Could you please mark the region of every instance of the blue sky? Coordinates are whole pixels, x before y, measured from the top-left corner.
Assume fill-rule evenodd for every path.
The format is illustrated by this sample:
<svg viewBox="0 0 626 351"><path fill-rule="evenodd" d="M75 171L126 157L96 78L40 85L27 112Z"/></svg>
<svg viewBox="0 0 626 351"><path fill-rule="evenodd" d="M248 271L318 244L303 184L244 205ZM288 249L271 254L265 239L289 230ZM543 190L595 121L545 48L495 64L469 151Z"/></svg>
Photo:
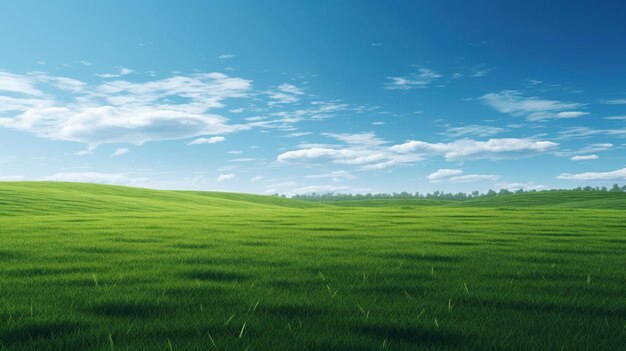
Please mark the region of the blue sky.
<svg viewBox="0 0 626 351"><path fill-rule="evenodd" d="M54 180L83 181L171 189L221 190L260 193L447 191L566 188L626 183L626 6L617 1L528 1L515 3L496 1L461 2L443 1L151 1L73 1L51 2L8 0L0 4L0 180Z"/></svg>

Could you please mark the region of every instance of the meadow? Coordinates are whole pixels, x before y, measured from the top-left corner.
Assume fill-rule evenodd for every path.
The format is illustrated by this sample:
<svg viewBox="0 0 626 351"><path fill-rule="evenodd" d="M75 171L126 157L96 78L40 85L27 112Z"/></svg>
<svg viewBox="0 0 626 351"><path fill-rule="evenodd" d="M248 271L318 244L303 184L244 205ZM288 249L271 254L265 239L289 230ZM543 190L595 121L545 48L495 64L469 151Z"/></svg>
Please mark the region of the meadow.
<svg viewBox="0 0 626 351"><path fill-rule="evenodd" d="M0 182L0 350L519 350L626 350L626 193L564 192L517 194L459 202L415 201L361 201L327 204L272 197L240 194L149 190L124 187L70 183Z"/></svg>

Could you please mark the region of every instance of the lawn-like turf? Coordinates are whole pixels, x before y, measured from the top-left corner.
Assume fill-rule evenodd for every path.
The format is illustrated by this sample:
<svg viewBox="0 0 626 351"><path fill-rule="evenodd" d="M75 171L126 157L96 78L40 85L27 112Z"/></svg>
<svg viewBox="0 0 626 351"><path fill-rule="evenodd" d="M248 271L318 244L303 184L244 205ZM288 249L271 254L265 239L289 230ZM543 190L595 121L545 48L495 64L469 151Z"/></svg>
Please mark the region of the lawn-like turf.
<svg viewBox="0 0 626 351"><path fill-rule="evenodd" d="M361 202L343 206L239 194L161 191L86 184L80 183L0 183L0 349L13 350L422 350L626 350L626 194L557 192L485 198L461 203L400 202Z"/></svg>

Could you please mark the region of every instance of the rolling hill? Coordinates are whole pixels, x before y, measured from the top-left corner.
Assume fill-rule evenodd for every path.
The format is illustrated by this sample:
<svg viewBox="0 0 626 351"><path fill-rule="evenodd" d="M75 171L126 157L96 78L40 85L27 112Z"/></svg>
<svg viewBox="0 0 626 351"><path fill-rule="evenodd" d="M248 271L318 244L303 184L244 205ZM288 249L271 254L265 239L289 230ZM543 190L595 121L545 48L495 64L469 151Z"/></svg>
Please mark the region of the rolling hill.
<svg viewBox="0 0 626 351"><path fill-rule="evenodd" d="M266 196L226 193L154 190L76 183L11 182L0 185L0 350L419 350L619 350L625 345L626 298L624 194L557 192L510 195L459 202L435 201L350 201L325 204Z"/></svg>

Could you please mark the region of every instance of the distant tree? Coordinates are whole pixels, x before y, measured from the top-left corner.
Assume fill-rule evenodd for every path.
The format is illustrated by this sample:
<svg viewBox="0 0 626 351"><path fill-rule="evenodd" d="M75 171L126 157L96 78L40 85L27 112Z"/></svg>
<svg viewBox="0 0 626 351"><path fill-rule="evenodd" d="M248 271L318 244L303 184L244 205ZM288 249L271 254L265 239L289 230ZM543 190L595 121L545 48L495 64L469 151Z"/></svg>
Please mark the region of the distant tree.
<svg viewBox="0 0 626 351"><path fill-rule="evenodd" d="M506 189L502 188L498 193L498 195L507 195L512 194L512 192Z"/></svg>
<svg viewBox="0 0 626 351"><path fill-rule="evenodd" d="M372 199L430 199L454 201L463 201L475 198L513 194L510 190L505 189L501 189L497 192L491 189L484 193L476 191L469 193L460 192L456 193L448 193L437 190L431 193L427 193L423 194L418 192L412 193L407 192L381 193L354 194L330 193L319 193L301 194L293 195L292 198L296 199L323 202L331 202L357 200ZM583 188L579 187L572 189L562 189L559 191L599 191L626 192L626 185L621 186L614 184L610 190L605 187L594 187L586 186ZM535 193L539 191L535 189L529 190L517 189L515 194L528 193ZM555 189L550 190L540 190L542 192L558 191ZM286 195L274 194L271 196L286 197Z"/></svg>

